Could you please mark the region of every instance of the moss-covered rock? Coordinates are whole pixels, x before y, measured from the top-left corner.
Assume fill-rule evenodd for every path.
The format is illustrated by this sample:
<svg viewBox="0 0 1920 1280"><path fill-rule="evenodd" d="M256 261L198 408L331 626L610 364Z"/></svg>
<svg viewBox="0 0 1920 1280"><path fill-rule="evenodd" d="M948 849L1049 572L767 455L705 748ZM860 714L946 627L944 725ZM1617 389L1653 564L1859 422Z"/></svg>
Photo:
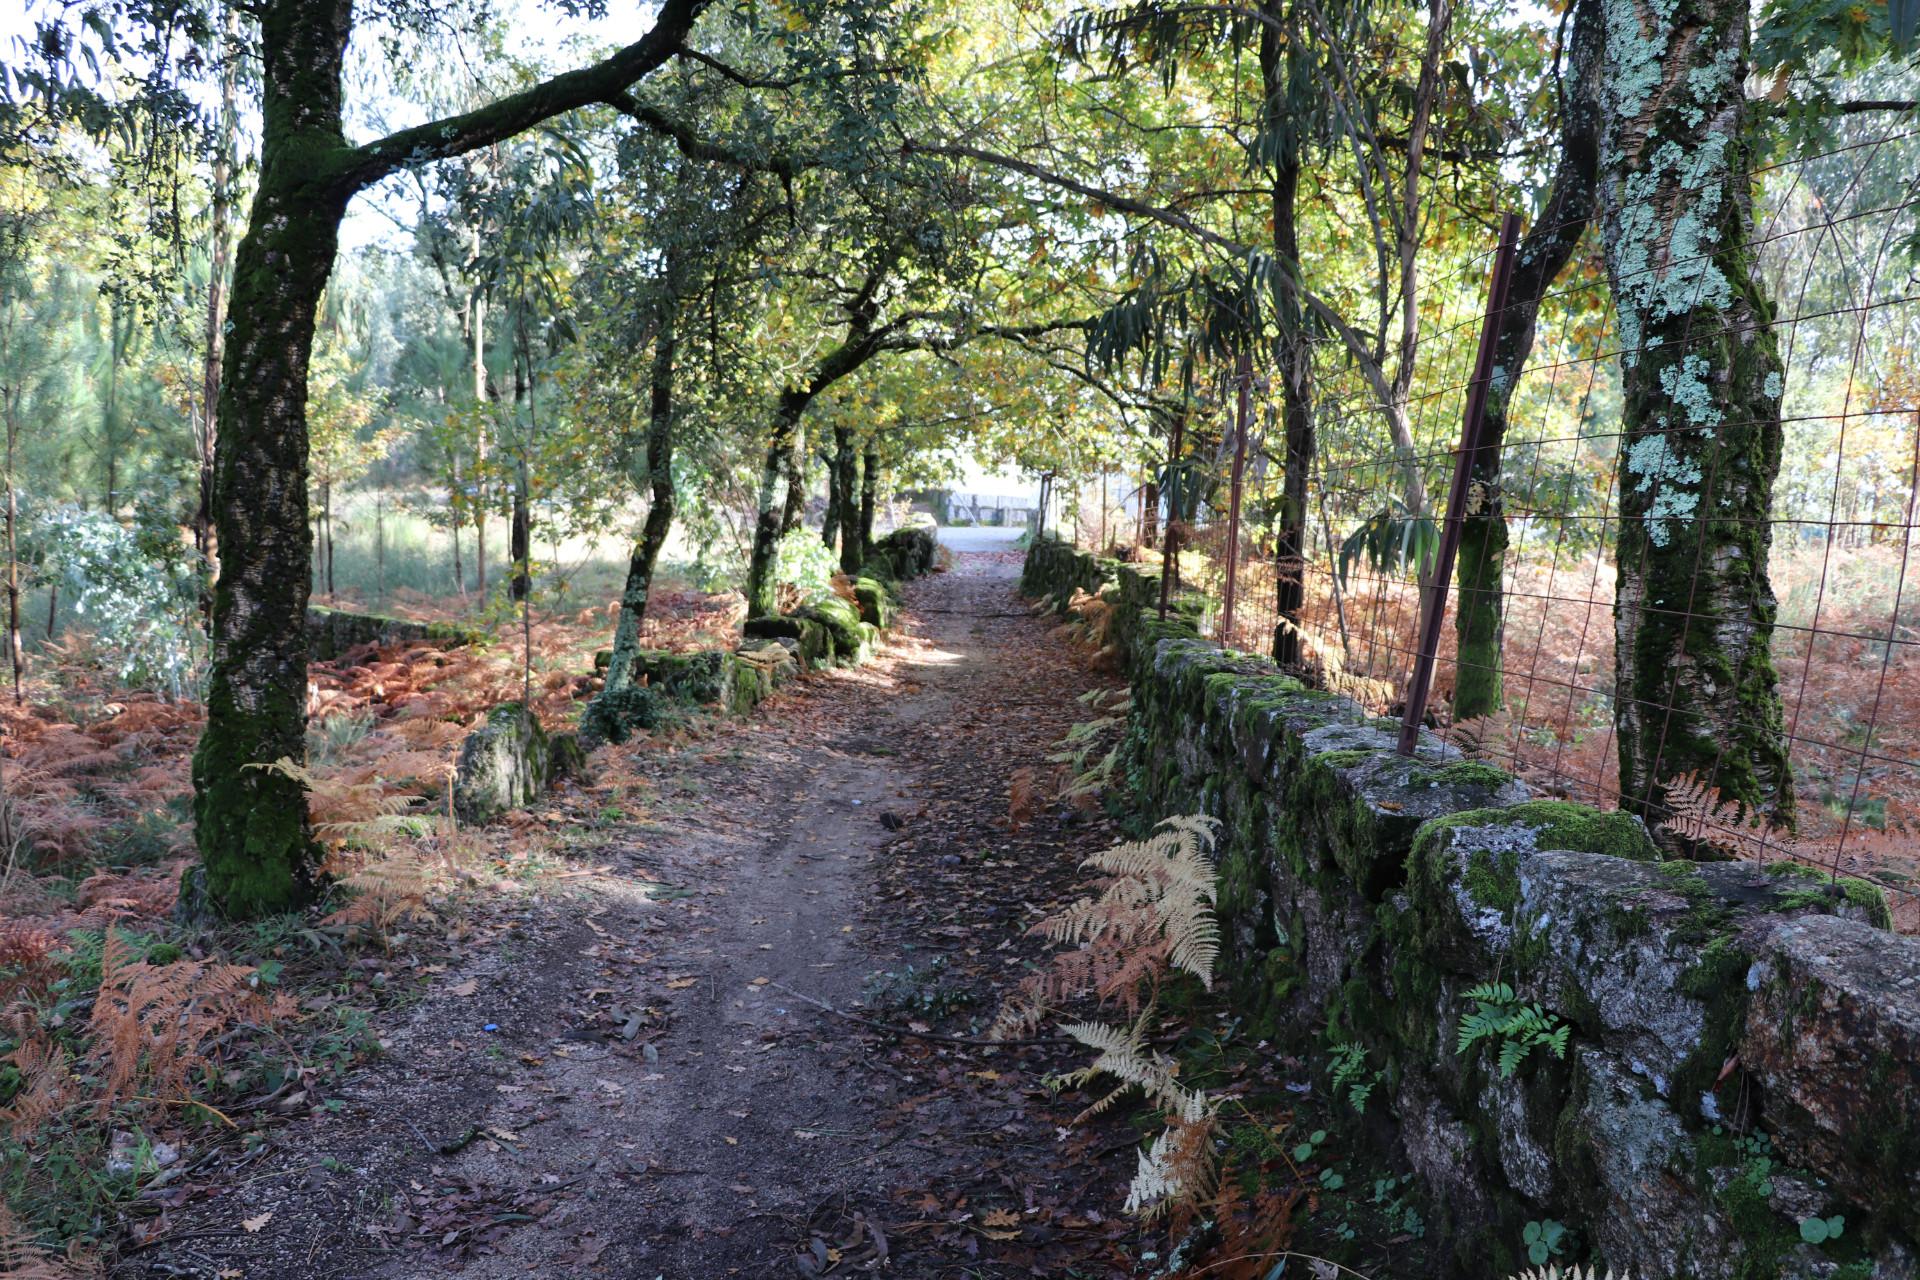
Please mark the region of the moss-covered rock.
<svg viewBox="0 0 1920 1280"><path fill-rule="evenodd" d="M895 530L875 543L874 554L888 561L895 580L906 580L926 574L933 569L937 553L937 531L932 525L916 523Z"/></svg>
<svg viewBox="0 0 1920 1280"><path fill-rule="evenodd" d="M821 600L800 610L795 616L816 622L825 629L832 657L845 662L857 662L865 656L866 636L861 630L861 619L855 607L836 596Z"/></svg>
<svg viewBox="0 0 1920 1280"><path fill-rule="evenodd" d="M891 624L893 607L891 590L883 583L867 576L855 579L853 587L862 621L883 629Z"/></svg>
<svg viewBox="0 0 1920 1280"><path fill-rule="evenodd" d="M427 644L445 648L458 648L487 642L490 634L482 628L447 622L426 622L310 604L305 618L310 658L325 662L362 646L383 647L398 645Z"/></svg>
<svg viewBox="0 0 1920 1280"><path fill-rule="evenodd" d="M548 783L562 779L585 780L589 775L588 755L577 732L564 732L550 735L548 747Z"/></svg>
<svg viewBox="0 0 1920 1280"><path fill-rule="evenodd" d="M1798 1164L1817 1170L1844 1193L1872 1207L1911 1238L1920 1237L1920 940L1886 933L1858 922L1820 914L1772 920L1755 945L1757 959L1746 978L1754 993L1739 1046L1740 1060L1765 1092L1768 1123L1781 1150Z"/></svg>
<svg viewBox="0 0 1920 1280"><path fill-rule="evenodd" d="M583 747L589 751L605 743L623 743L636 731L654 728L661 719L661 695L657 690L645 685L630 684L597 693L582 713L579 731Z"/></svg>
<svg viewBox="0 0 1920 1280"><path fill-rule="evenodd" d="M545 791L552 767L549 738L537 720L522 703L507 702L491 708L483 725L469 734L461 746L454 778L453 799L456 816L465 823L481 823L509 810L524 806Z"/></svg>
<svg viewBox="0 0 1920 1280"><path fill-rule="evenodd" d="M792 652L801 670L810 670L832 659L833 651L832 635L825 623L810 613L804 611L796 614L747 619L743 627L743 636L749 640L789 640L793 642Z"/></svg>

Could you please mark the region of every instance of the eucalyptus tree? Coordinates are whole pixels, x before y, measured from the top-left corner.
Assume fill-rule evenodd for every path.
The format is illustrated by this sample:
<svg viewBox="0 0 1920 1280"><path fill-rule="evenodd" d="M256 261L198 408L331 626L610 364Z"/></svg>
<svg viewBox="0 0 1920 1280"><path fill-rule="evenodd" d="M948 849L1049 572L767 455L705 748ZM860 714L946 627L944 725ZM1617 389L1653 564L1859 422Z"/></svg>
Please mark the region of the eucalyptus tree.
<svg viewBox="0 0 1920 1280"><path fill-rule="evenodd" d="M1571 33L1556 61L1560 125L1554 177L1543 204L1517 250L1508 295L1495 332L1492 378L1486 390L1478 446L1470 460L1470 482L1461 521L1456 614L1457 663L1452 708L1455 721L1496 714L1504 708L1502 653L1504 633L1504 574L1508 535L1503 496L1504 439L1512 397L1531 354L1540 306L1587 233L1595 211L1602 120L1603 0L1575 0L1563 30Z"/></svg>
<svg viewBox="0 0 1920 1280"><path fill-rule="evenodd" d="M1181 360L1278 365L1283 433L1283 490L1276 521L1280 616L1274 650L1284 661L1298 660L1307 487L1316 456L1316 362L1356 372L1386 432L1401 481L1401 520L1432 524L1411 409L1421 344L1422 249L1458 231L1435 217L1434 191L1443 175L1460 195L1484 200L1516 130L1514 81L1527 69L1526 39L1490 29L1487 15L1435 0L1417 27L1408 11L1363 2L1190 6L1149 0L1115 11L1087 11L1064 26L1063 52L1078 61L1101 56L1110 69L1151 68L1172 102L1209 102L1205 116L1139 124L1133 151L1156 159L1137 188L1179 194L1154 200L1126 196L1074 173L967 145L930 148L1018 169L1135 218L1139 228L1125 292L1089 334L1096 355L1108 364L1138 353L1156 379ZM1237 150L1252 182L1230 180L1214 158L1224 146ZM1302 186L1315 213L1316 245L1302 254ZM1185 155L1151 139L1169 130L1192 139ZM1401 51L1397 60L1362 55L1383 47ZM1265 244L1247 238L1247 225L1266 228ZM1321 210L1356 207L1356 216L1327 217ZM1455 49L1472 49L1470 70Z"/></svg>

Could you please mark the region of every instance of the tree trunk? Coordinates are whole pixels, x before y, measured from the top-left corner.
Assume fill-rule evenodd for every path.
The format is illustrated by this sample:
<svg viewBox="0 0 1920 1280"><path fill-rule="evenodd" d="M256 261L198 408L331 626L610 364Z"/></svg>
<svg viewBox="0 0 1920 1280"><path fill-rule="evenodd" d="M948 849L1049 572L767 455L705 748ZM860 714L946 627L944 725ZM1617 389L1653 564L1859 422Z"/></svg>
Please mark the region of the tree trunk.
<svg viewBox="0 0 1920 1280"><path fill-rule="evenodd" d="M510 553L513 563L513 573L510 582L510 598L517 602L528 600L531 588L531 526L529 482L528 470L524 455L517 460L510 532Z"/></svg>
<svg viewBox="0 0 1920 1280"><path fill-rule="evenodd" d="M206 902L226 915L254 915L299 908L314 893L316 857L303 785L273 762L305 760L307 639L304 623L311 578L305 401L316 312L332 265L350 188L327 180L315 159L345 147L341 131L341 61L350 25L350 4L281 1L261 11L264 64L262 165L249 223L236 256L216 445L215 522L222 558L214 594L207 721L193 760L196 829Z"/></svg>
<svg viewBox="0 0 1920 1280"><path fill-rule="evenodd" d="M785 488L785 497L779 531L784 535L800 528L803 523L807 493L805 467L806 432L803 418L796 415L790 433L790 441L782 460Z"/></svg>
<svg viewBox="0 0 1920 1280"><path fill-rule="evenodd" d="M843 501L842 478L837 452L827 456L828 495L822 523L822 540L829 552L835 552L838 546L839 520ZM837 425L833 429L837 440L843 429Z"/></svg>
<svg viewBox="0 0 1920 1280"><path fill-rule="evenodd" d="M1454 721L1495 714L1504 707L1502 667L1504 557L1508 542L1502 491L1504 429L1513 392L1532 350L1539 306L1579 243L1593 215L1602 117L1600 73L1604 25L1600 0L1578 0L1573 13L1558 168L1544 209L1520 245L1495 342L1494 377L1487 390L1480 444L1470 463L1470 480L1460 532L1456 624L1458 658L1453 706Z"/></svg>
<svg viewBox="0 0 1920 1280"><path fill-rule="evenodd" d="M746 593L749 617L771 616L777 612L776 551L784 527L785 513L777 498L800 418L812 398L812 391L788 388L781 395L768 439L757 496L757 512Z"/></svg>
<svg viewBox="0 0 1920 1280"><path fill-rule="evenodd" d="M1144 547L1152 547L1157 540L1160 502L1160 487L1156 479L1148 479L1142 483L1142 511L1138 543ZM1044 510L1038 513L1041 518L1036 524L1037 531L1044 520Z"/></svg>
<svg viewBox="0 0 1920 1280"><path fill-rule="evenodd" d="M1275 562L1276 620L1272 651L1276 663L1294 668L1303 664L1302 633L1308 485L1315 452L1312 346L1297 288L1283 291L1277 302L1284 444L1281 502L1276 530ZM1281 268L1299 282L1304 274L1299 260L1297 198L1301 167L1300 127L1289 108L1294 91L1305 78L1303 46L1290 14L1282 16L1279 5L1270 2L1262 7L1271 20L1262 25L1260 61L1267 119L1262 126L1277 138L1271 193L1274 254Z"/></svg>
<svg viewBox="0 0 1920 1280"><path fill-rule="evenodd" d="M1657 821L1671 780L1693 772L1754 812L1790 825L1795 800L1771 645L1777 605L1767 576L1772 492L1781 459L1781 367L1771 305L1753 272L1751 155L1744 97L1750 22L1745 0L1691 0L1675 9L1652 0L1620 0L1607 11L1602 196L1607 256L1622 348L1624 418L1620 455L1620 529L1617 548L1615 716L1623 807Z"/></svg>
<svg viewBox="0 0 1920 1280"><path fill-rule="evenodd" d="M220 369L224 350L227 278L230 264L230 226L238 130L236 98L243 36L238 11L228 9L220 57L220 100L219 129L213 153L209 245L209 280L203 343L201 414L194 433L198 478L196 510L193 520L194 544L206 565L203 611L210 617L214 547L212 535L215 476L215 422L220 389Z"/></svg>
<svg viewBox="0 0 1920 1280"><path fill-rule="evenodd" d="M461 550L460 531L461 523L457 516L458 505L455 504L455 516L450 522L453 569L457 593L464 599L467 593ZM461 486L461 474L458 452L453 452L450 462L452 490L457 494Z"/></svg>
<svg viewBox="0 0 1920 1280"><path fill-rule="evenodd" d="M863 562L873 546L878 494L880 461L876 442L869 441L862 455L859 518L859 542Z"/></svg>
<svg viewBox="0 0 1920 1280"><path fill-rule="evenodd" d="M469 333L472 389L478 413L476 421L474 481L475 569L475 586L484 603L487 589L486 555L487 483L487 425L484 408L489 402L488 382L485 363L485 329L487 306L484 294L476 289L471 297ZM474 235L474 254L478 254L478 231Z"/></svg>
<svg viewBox="0 0 1920 1280"><path fill-rule="evenodd" d="M1165 620L1178 581L1179 569L1178 561L1179 535L1183 521L1180 501L1183 490L1190 487L1182 483L1181 476L1183 440L1189 402L1183 401L1182 407L1172 421L1166 469L1166 487L1169 497L1167 517L1165 522L1158 610L1159 618Z"/></svg>
<svg viewBox="0 0 1920 1280"><path fill-rule="evenodd" d="M531 588L531 545L530 482L526 457L528 442L523 435L516 449L514 483L511 504L509 553L512 567L509 585L509 598L515 602L527 602ZM516 407L526 402L531 393L532 379L530 359L523 346L515 352L513 401ZM522 358L528 359L528 365L523 367ZM519 339L524 345L524 331Z"/></svg>
<svg viewBox="0 0 1920 1280"><path fill-rule="evenodd" d="M857 576L865 564L868 549L860 521L859 458L850 429L836 428L836 452L833 469L839 494L839 508L837 519L841 539L839 563L843 572L850 576Z"/></svg>
<svg viewBox="0 0 1920 1280"><path fill-rule="evenodd" d="M1 407L5 417L6 505L7 593L7 645L15 704L23 704L24 649L21 637L17 534L18 517L14 476L16 442L18 433L15 412L17 389L0 387ZM0 805L4 805L4 797L0 795Z"/></svg>
<svg viewBox="0 0 1920 1280"><path fill-rule="evenodd" d="M375 489L375 522L376 600L377 604L384 604L384 489ZM331 560L331 548L329 554Z"/></svg>
<svg viewBox="0 0 1920 1280"><path fill-rule="evenodd" d="M631 555L605 688L611 692L631 683L633 665L648 604L656 565L671 528L676 508L676 494L672 474L674 377L677 343L677 307L671 302L666 307L651 366L649 418L645 447L645 472L634 477L650 489L650 501L641 536Z"/></svg>
<svg viewBox="0 0 1920 1280"><path fill-rule="evenodd" d="M331 484L322 484L321 489L322 508L321 523L323 539L324 580L326 593L331 599L336 593L334 578L334 544L331 505Z"/></svg>

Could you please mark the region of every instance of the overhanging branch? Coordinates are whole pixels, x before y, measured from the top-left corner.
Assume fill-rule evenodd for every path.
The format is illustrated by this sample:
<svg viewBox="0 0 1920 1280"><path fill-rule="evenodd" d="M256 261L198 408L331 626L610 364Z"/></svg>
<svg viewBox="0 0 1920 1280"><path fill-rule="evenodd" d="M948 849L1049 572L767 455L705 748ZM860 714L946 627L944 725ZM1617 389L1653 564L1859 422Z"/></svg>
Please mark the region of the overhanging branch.
<svg viewBox="0 0 1920 1280"><path fill-rule="evenodd" d="M710 0L665 0L651 29L642 38L595 64L564 73L471 111L399 131L351 150L337 178L350 191L357 191L398 170L470 152L514 136L538 123L577 108L607 101L658 68L681 47L694 22Z"/></svg>

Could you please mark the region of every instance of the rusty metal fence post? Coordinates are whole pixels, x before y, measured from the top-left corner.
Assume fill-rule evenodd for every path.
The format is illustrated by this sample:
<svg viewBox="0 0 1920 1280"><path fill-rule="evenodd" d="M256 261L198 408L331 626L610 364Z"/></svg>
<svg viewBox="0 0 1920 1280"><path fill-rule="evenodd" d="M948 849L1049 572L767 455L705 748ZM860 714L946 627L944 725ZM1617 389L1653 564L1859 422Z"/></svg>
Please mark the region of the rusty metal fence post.
<svg viewBox="0 0 1920 1280"><path fill-rule="evenodd" d="M1520 220L1517 214L1504 215L1488 288L1487 303L1473 377L1469 385L1461 439L1435 563L1428 587L1397 749L1401 755L1413 756L1429 701L1450 584L1460 539L1471 462L1479 447L1488 390L1494 371L1495 347L1511 278Z"/></svg>

